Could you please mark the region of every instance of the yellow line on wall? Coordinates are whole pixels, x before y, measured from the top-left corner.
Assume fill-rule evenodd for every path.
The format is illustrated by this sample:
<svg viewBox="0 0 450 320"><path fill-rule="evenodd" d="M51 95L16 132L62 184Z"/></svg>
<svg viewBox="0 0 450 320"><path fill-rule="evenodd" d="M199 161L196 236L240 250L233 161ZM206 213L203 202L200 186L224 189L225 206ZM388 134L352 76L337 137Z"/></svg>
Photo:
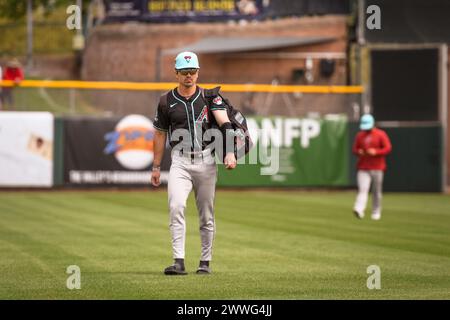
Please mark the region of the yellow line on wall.
<svg viewBox="0 0 450 320"><path fill-rule="evenodd" d="M151 90L162 91L169 90L177 86L177 83L165 82L154 83L146 82L121 82L99 81L74 81L70 80L66 81L46 80L24 80L17 87L30 88L42 87L49 88L78 89L111 90ZM311 85L307 86L283 85L247 84L222 84L220 89L225 92L264 92L287 93L299 92L308 93L335 93L339 94L354 93L363 93L363 86L315 86ZM0 81L0 86L11 87L14 85L13 81ZM205 88L212 88L220 84L200 84Z"/></svg>

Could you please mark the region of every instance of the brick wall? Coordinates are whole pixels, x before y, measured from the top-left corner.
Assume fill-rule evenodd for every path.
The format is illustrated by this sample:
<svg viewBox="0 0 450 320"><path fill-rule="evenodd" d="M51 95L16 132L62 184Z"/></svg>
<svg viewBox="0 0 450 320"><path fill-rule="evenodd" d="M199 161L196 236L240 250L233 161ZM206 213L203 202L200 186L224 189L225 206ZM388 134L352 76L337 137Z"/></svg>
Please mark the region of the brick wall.
<svg viewBox="0 0 450 320"><path fill-rule="evenodd" d="M335 37L335 41L319 44L263 51L264 53L297 52L334 52L345 53L347 49L346 16L322 16L318 17L291 18L259 22L207 24L140 24L132 23L101 26L94 30L87 41L83 62L82 79L87 80L118 81L155 81L158 73L160 81L174 81L173 66L174 55L158 55L161 50L186 46L206 37L265 37L284 36L309 37L318 36ZM304 67L304 59L291 59L269 58L259 59L249 58L247 53L235 54L199 54L201 69L199 82L236 83L270 83L274 77L278 77L282 83L292 83L292 69ZM130 107L118 106L120 100L101 93L96 93L93 98L97 105L109 108L115 113L125 110L133 112L153 114L155 101L144 101L140 98L131 98L132 93L125 93L130 99L125 99ZM316 81L312 84L346 84L346 60L337 60L335 74L329 79L320 79L318 75L317 60L314 68ZM158 57L160 57L160 67L158 68ZM241 94L238 100L244 99Z"/></svg>

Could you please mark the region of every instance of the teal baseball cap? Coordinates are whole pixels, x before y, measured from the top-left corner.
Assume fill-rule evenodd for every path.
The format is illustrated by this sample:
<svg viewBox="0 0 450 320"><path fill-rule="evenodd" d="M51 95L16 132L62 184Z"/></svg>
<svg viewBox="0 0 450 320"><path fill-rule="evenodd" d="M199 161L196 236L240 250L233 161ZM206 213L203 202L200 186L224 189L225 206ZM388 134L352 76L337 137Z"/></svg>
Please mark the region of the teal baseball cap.
<svg viewBox="0 0 450 320"><path fill-rule="evenodd" d="M193 69L191 68L199 69L199 63L198 58L196 54L192 52L185 51L178 54L175 59L175 68L176 70L185 69Z"/></svg>
<svg viewBox="0 0 450 320"><path fill-rule="evenodd" d="M360 122L360 129L363 130L369 130L373 128L375 123L374 117L370 114L366 114L362 116Z"/></svg>

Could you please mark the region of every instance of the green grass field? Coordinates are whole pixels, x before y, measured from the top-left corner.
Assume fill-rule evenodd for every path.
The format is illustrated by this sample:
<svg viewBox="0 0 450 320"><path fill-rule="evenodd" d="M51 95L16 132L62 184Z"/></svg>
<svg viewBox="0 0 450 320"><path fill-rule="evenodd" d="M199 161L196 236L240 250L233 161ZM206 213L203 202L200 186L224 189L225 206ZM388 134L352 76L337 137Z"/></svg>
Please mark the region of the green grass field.
<svg viewBox="0 0 450 320"><path fill-rule="evenodd" d="M172 262L168 221L166 191L147 191L125 192L112 191L80 192L0 192L0 299L450 299L450 196L434 194L384 194L384 215L381 221L358 220L350 213L355 192L235 191L218 190L216 201L216 219L217 225L212 276L195 275L200 251L200 241L197 215L192 195L188 202L186 260L189 275L182 277L165 277L161 271ZM81 290L66 289L66 267L77 264L81 270ZM381 290L369 290L365 284L369 275L366 271L369 265L378 265L381 270Z"/></svg>

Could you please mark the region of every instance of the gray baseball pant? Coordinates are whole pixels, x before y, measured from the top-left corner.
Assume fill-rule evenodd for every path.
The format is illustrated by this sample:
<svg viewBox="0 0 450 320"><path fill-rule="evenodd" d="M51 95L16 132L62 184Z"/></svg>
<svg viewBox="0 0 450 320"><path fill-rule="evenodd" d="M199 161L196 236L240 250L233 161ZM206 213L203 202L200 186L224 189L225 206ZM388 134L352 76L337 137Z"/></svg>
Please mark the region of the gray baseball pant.
<svg viewBox="0 0 450 320"><path fill-rule="evenodd" d="M180 155L179 151L172 152L172 162L169 174L168 183L168 197L170 216L170 229L172 240L173 259L184 259L185 255L185 239L186 229L185 212L187 199L193 187L194 190L197 208L199 215L199 221L201 240L201 256L200 260L209 262L212 258L212 250L215 231L214 210L215 187L217 178L217 167L214 159L209 150L197 155L193 159L188 155Z"/></svg>
<svg viewBox="0 0 450 320"><path fill-rule="evenodd" d="M382 170L358 170L357 174L358 194L354 205L354 209L359 212L363 213L366 207L368 199L368 193L372 184L373 201L372 214L381 214L382 190L383 177L384 173Z"/></svg>

